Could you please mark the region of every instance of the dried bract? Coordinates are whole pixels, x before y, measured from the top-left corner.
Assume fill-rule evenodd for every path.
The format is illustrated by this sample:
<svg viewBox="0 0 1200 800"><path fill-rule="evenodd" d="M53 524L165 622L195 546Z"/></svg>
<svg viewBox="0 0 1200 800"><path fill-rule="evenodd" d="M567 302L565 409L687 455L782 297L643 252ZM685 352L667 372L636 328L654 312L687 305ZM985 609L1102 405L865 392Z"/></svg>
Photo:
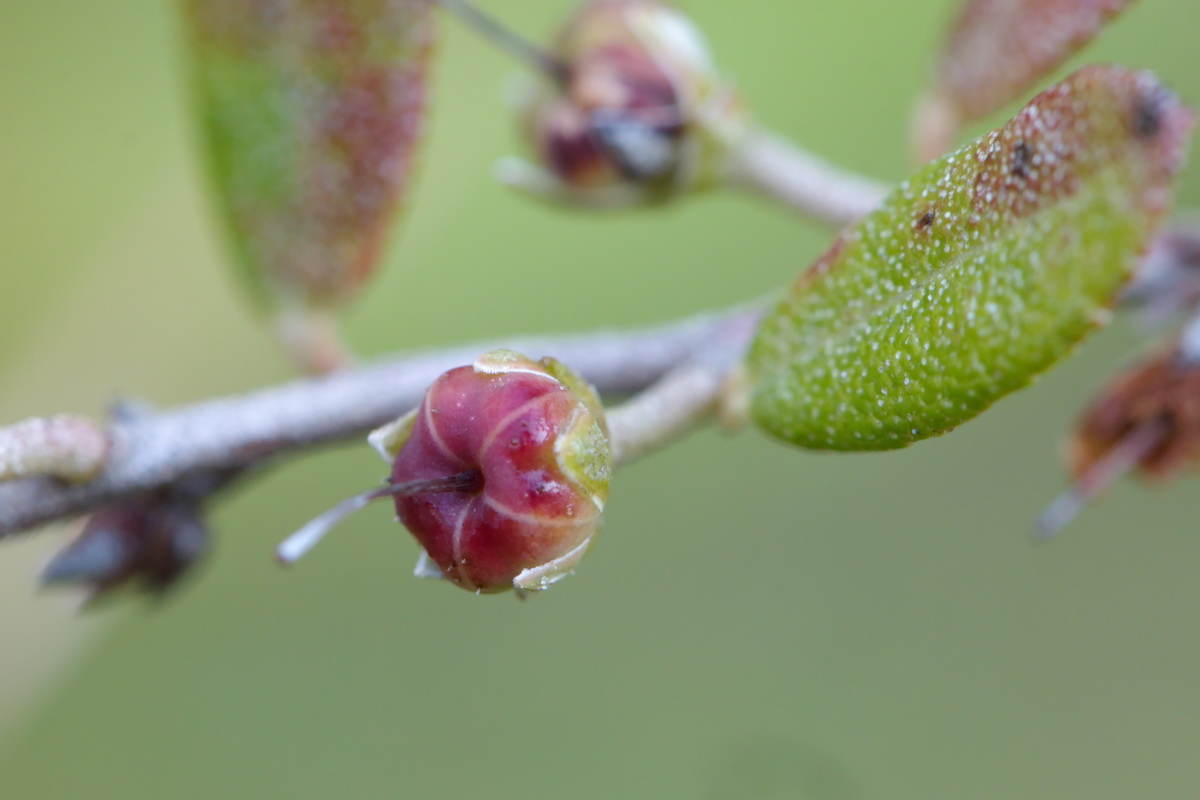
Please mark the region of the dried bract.
<svg viewBox="0 0 1200 800"><path fill-rule="evenodd" d="M54 557L43 572L42 581L47 584L69 584L87 586L96 598L124 586L159 594L171 589L184 574L201 559L208 549L209 533L198 504L156 495L100 511L91 516L80 535Z"/></svg>
<svg viewBox="0 0 1200 800"><path fill-rule="evenodd" d="M1177 343L1156 353L1132 367L1101 392L1081 416L1065 452L1073 480L1072 486L1052 503L1037 521L1038 536L1045 538L1054 535L1109 486L1135 468L1153 478L1165 478L1200 459L1200 321L1189 323Z"/></svg>
<svg viewBox="0 0 1200 800"><path fill-rule="evenodd" d="M1085 475L1121 443L1143 430L1152 430L1157 433L1136 459L1136 466L1149 476L1166 477L1200 459L1200 361L1183 356L1177 346L1158 353L1129 369L1099 395L1081 417L1068 449L1068 460L1071 472L1077 479Z"/></svg>

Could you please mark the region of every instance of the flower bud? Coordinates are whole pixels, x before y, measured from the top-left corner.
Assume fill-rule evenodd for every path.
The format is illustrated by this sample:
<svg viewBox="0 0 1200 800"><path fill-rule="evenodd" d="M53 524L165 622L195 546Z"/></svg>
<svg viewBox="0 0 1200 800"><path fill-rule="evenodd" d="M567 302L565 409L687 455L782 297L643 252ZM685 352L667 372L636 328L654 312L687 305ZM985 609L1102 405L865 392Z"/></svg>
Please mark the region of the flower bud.
<svg viewBox="0 0 1200 800"><path fill-rule="evenodd" d="M738 94L719 78L702 35L685 15L664 3L647 0L591 0L562 28L552 52L561 69L556 82L529 93L523 102L523 133L530 142L540 166L511 161L501 162L500 178L551 200L585 207L612 207L664 201L684 191L711 186L722 174L729 146L745 129L746 119Z"/></svg>
<svg viewBox="0 0 1200 800"><path fill-rule="evenodd" d="M376 498L393 497L397 515L425 550L415 570L420 577L443 577L478 594L514 589L519 593L547 588L573 570L597 532L613 465L602 408L593 389L569 368L549 358L536 362L511 351L499 350L481 356L471 365L450 370L433 382L419 408L371 434L369 441L392 466L390 485L354 497L316 519L281 545L277 554L284 563L294 561L341 518Z"/></svg>

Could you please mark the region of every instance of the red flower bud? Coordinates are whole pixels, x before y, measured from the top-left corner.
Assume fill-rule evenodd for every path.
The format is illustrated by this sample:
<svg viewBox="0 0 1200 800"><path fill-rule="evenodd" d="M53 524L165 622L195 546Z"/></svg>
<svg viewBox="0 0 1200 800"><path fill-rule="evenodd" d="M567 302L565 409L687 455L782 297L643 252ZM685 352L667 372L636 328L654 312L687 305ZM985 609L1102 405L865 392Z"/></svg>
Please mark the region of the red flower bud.
<svg viewBox="0 0 1200 800"><path fill-rule="evenodd" d="M605 502L612 466L602 410L594 391L578 376L551 358L538 362L502 349L482 356L472 365L449 370L433 383L418 409L371 434L370 441L392 465L391 485L352 499L312 523L280 548L281 559L291 561L309 547L337 518L375 498L393 495L398 517L426 550L415 571L418 576L445 578L476 593L544 589L572 571L592 540Z"/></svg>

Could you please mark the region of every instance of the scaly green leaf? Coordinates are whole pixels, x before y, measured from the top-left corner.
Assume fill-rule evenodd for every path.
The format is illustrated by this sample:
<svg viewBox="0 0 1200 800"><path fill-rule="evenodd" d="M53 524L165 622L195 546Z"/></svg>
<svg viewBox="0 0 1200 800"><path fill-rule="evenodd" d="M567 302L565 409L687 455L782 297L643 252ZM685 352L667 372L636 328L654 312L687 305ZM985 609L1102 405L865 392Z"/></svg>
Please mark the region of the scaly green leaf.
<svg viewBox="0 0 1200 800"><path fill-rule="evenodd" d="M1150 74L1108 66L1087 67L1037 97L1004 127L926 167L889 196L880 208L845 233L811 269L802 274L761 327L749 356L753 416L769 433L794 443L817 449L892 449L951 430L1062 358L1080 338L1108 316L1108 308L1170 204L1171 181L1180 164L1192 124L1192 114Z"/></svg>

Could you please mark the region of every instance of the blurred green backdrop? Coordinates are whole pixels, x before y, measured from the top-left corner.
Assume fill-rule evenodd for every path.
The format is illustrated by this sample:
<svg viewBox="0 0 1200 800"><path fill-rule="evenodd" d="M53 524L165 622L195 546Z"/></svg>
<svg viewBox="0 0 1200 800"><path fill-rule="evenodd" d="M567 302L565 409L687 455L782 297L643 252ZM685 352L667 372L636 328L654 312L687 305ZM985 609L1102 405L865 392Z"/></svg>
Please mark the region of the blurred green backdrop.
<svg viewBox="0 0 1200 800"><path fill-rule="evenodd" d="M216 553L202 572L162 606L128 603L78 621L61 598L34 597L32 576L61 530L0 548L0 798L422 797L715 798L1192 798L1200 784L1200 645L1195 634L1200 597L1196 485L1186 478L1167 488L1119 487L1051 545L1030 544L1031 519L1062 486L1055 445L1088 393L1141 345L1131 325L1119 322L1064 367L951 436L888 455L829 456L797 452L753 435L701 435L618 476L601 540L577 576L530 602L472 595L408 577L417 548L381 507L362 515L299 568L284 573L269 558L276 540L331 502L378 479L381 467L364 445L286 465L218 508ZM0 2L0 240L5 289L0 294L0 408L6 420L60 409L95 413L122 392L168 405L281 380L288 374L227 271L194 152L171 4L143 0ZM449 23L436 73L435 110L414 204L385 276L350 318L349 337L366 354L514 333L645 323L754 296L785 281L821 251L830 233L746 196L714 195L646 215L573 216L523 201L489 180L491 161L515 148L498 77L514 69L501 55ZM945 1L806 3L693 1L687 4L762 118L832 160L893 181L905 175L908 110L952 3ZM1193 102L1200 102L1193 1L1137 3L1085 56L1154 68ZM485 3L534 36L549 31L571 5L567 0ZM1200 205L1200 169L1188 171L1181 204Z"/></svg>

